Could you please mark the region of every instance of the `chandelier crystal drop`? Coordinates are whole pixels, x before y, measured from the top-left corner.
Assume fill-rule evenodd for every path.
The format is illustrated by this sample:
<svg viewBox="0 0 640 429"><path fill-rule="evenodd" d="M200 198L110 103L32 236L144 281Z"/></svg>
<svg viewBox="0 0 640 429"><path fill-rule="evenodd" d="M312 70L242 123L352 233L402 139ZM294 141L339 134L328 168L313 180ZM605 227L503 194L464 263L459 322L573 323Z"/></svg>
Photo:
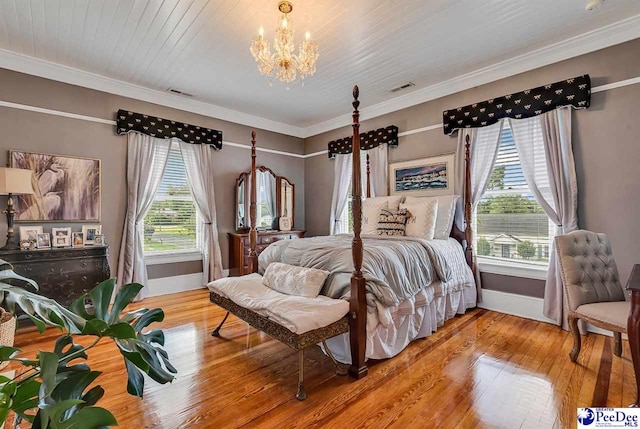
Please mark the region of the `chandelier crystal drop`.
<svg viewBox="0 0 640 429"><path fill-rule="evenodd" d="M312 76L316 71L316 62L318 58L318 45L311 39L309 31L305 34L305 39L300 46L297 55L295 50L294 37L295 30L289 14L293 8L292 4L287 1L281 1L278 5L278 9L282 12L273 42L274 53L272 55L270 44L264 37L264 29L260 27L258 36L252 40L250 51L257 63L259 72L263 75L273 77L285 83L295 82L299 75L302 80L307 76Z"/></svg>

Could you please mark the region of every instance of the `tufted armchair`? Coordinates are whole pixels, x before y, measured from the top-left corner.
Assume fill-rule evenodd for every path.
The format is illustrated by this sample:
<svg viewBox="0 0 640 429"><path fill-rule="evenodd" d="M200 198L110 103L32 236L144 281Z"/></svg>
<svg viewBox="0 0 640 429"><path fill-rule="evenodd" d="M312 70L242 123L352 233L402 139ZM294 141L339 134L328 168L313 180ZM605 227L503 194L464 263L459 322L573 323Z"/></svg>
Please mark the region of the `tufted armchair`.
<svg viewBox="0 0 640 429"><path fill-rule="evenodd" d="M583 230L578 230L565 235L555 237L555 243L560 265L565 294L569 308L568 321L574 340L574 346L570 353L571 361L576 362L581 346L581 339L577 321L581 319L601 328L613 331L615 340L614 354L620 357L622 353L621 333L626 333L627 320L630 310L630 303L625 301L625 295L621 285L616 264L612 254L610 243L606 235Z"/></svg>

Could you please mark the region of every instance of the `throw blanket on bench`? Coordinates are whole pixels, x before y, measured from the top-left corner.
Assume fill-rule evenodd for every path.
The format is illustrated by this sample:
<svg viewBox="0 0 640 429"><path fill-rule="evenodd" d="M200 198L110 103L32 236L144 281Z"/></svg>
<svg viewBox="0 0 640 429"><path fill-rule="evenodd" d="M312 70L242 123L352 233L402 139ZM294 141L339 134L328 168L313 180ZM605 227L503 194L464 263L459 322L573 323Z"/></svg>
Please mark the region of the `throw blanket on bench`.
<svg viewBox="0 0 640 429"><path fill-rule="evenodd" d="M349 311L349 302L342 300L331 299L325 296L318 296L313 298L283 294L263 285L263 279L261 275L255 273L240 277L231 277L217 280L208 284L210 290L232 301L241 306L268 318L297 334L302 334L328 325L342 318Z"/></svg>

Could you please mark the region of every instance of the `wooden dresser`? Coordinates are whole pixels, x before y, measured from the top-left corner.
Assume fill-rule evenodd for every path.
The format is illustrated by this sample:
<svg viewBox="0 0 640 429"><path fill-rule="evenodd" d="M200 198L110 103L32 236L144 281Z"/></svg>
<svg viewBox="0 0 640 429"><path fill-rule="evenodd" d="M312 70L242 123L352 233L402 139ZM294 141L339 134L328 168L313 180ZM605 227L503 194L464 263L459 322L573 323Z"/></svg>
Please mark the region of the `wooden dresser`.
<svg viewBox="0 0 640 429"><path fill-rule="evenodd" d="M62 304L68 306L79 297L106 279L110 278L110 269L108 261L108 246L86 246L88 247L39 249L29 251L17 250L0 250L0 258L10 263L16 273L36 281L40 287L37 293L53 299Z"/></svg>
<svg viewBox="0 0 640 429"><path fill-rule="evenodd" d="M250 246L249 239L249 232L241 233L229 233L229 276L238 276L252 273L248 260ZM258 231L257 245L256 250L258 255L270 244L276 241L291 239L303 238L305 231L293 230L295 231Z"/></svg>

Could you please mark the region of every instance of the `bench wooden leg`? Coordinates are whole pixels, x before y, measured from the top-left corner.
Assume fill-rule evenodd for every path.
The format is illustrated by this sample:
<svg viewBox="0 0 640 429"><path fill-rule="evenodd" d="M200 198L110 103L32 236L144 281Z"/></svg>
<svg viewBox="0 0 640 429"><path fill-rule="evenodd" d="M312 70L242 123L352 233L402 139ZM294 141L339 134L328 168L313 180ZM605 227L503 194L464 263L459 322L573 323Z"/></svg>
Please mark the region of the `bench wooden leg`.
<svg viewBox="0 0 640 429"><path fill-rule="evenodd" d="M220 324L212 331L211 335L215 337L220 337L220 330L223 325L227 319L229 315L229 313L227 310L226 314Z"/></svg>
<svg viewBox="0 0 640 429"><path fill-rule="evenodd" d="M299 349L299 373L298 388L296 398L301 401L306 399L307 396L303 386L304 376L304 351Z"/></svg>
<svg viewBox="0 0 640 429"><path fill-rule="evenodd" d="M613 352L615 356L620 357L622 356L622 336L621 332L613 332L614 338L614 352Z"/></svg>

